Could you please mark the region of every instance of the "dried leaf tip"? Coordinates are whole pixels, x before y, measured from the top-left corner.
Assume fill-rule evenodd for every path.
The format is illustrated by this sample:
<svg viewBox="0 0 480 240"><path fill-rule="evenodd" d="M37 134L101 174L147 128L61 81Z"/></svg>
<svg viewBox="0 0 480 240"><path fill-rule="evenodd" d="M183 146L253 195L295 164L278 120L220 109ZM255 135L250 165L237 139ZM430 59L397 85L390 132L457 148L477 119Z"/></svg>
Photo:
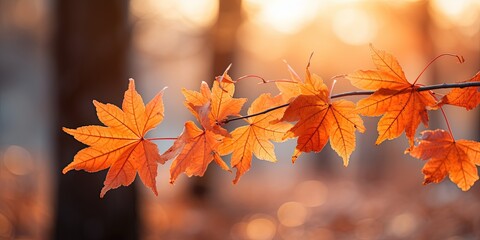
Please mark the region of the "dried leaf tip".
<svg viewBox="0 0 480 240"><path fill-rule="evenodd" d="M312 51L309 57L308 64L307 62L307 67L305 68L309 68L311 63L311 59L313 58L314 52L315 51Z"/></svg>

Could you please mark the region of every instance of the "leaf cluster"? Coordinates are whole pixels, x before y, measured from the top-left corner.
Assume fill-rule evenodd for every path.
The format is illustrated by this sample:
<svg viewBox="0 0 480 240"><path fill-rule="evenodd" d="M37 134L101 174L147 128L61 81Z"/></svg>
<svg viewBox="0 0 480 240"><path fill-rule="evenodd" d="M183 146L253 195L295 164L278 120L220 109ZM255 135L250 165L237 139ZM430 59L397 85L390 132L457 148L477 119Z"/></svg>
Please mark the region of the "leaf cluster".
<svg viewBox="0 0 480 240"><path fill-rule="evenodd" d="M273 162L277 161L273 142L282 142L288 139L296 139L297 143L291 158L294 163L303 152L320 152L328 142L343 161L344 166L348 166L349 160L356 146L356 132L365 133L362 116L381 116L377 126L378 136L376 144L397 138L405 133L409 146L406 150L411 156L427 161L423 169L425 183L440 182L447 176L463 190L468 190L478 178L477 165L480 165L480 142L464 140L455 140L447 120L448 130L428 130L421 133L422 137L415 141L415 134L421 122L428 128L428 111L443 110L443 105L454 105L470 110L480 105L480 72L467 81L453 85L454 89L442 97L427 87L417 84L418 78L412 83L408 81L399 63L392 54L371 47L372 59L376 69L359 70L345 76L353 86L366 92L355 92L333 95L320 76L310 72L308 63L303 80L289 65L290 80L274 81L280 93L274 96L268 93L261 94L250 105L247 116L239 115L247 99L234 97L236 83L228 74L228 69L215 80L212 87L202 81L199 91L183 89L184 105L196 119L196 123L192 121L185 122L183 132L176 138L145 138L146 133L160 124L164 117L163 89L146 106L135 88L134 79L130 80L121 109L113 105L94 102L98 117L105 126L86 126L75 129L64 128L64 131L88 146L77 153L73 161L63 170L64 174L73 169L94 172L109 168L100 196L103 197L108 190L131 184L138 174L143 183L157 195L156 182L157 166L171 160L169 181L173 184L182 173L188 176L203 176L212 161L225 170L236 169L235 184L250 169L253 155L258 159ZM174 140L171 147L161 155L153 140ZM243 120L245 124L229 132L224 126L234 120ZM338 97L361 94L369 95L355 103ZM230 164L225 163L221 157L231 154Z"/></svg>

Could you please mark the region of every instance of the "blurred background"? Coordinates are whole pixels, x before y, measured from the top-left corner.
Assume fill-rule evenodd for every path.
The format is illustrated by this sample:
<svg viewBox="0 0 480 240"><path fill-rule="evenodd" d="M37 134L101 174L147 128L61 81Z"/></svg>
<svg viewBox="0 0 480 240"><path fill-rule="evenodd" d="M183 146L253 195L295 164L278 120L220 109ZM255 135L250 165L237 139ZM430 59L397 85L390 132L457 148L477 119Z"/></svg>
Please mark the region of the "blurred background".
<svg viewBox="0 0 480 240"><path fill-rule="evenodd" d="M459 65L454 58L441 59L432 64L420 80L422 85L470 79L480 68L480 0L381 1L353 0L326 1L306 0L195 0L66 1L44 0L0 0L0 239L328 239L480 239L480 187L478 183L465 193L448 180L436 185L422 186L422 161L403 154L408 142L403 137L375 146L377 118L365 118L367 133L357 135L357 149L353 154L348 168L343 167L341 160L328 146L319 154L305 154L292 166L290 158L296 142L290 141L277 146L278 164L253 159L252 168L237 185L232 185L233 176L212 164L203 178L180 177L174 186L168 184L170 163L159 167L157 183L160 196L156 197L137 180L133 185L110 191L103 200L98 197L107 171L92 174L75 171L62 176L61 171L83 146L60 130L64 126L72 128L97 123L92 99L120 105L130 77L135 78L139 91L147 102L165 86L169 87L165 95L166 119L150 136L175 137L181 133L184 122L193 118L183 106L182 88L198 90L201 81L211 82L232 62L230 73L234 79L247 74L256 74L268 79L289 78L284 59L302 76L310 54L314 52L311 70L323 77L330 87L330 77L372 67L368 43L392 53L397 57L409 79L415 79L430 60L443 52L464 55L466 62ZM479 108L471 111L446 107L455 138L480 141ZM246 80L237 84L236 96L252 99L264 92L278 93L273 84L256 85L257 80ZM439 113L431 112L430 129L445 128L445 122ZM333 93L355 90L348 82L340 80ZM157 142L162 152L173 143ZM243 123L238 120L229 126L233 128Z"/></svg>

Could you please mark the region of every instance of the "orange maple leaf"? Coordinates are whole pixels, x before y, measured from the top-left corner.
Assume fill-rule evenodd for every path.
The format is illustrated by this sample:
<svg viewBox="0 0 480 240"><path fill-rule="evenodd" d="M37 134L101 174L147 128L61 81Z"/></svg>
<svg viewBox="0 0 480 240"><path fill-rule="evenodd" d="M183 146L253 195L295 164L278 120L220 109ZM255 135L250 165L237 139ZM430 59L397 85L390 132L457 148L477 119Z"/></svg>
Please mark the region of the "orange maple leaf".
<svg viewBox="0 0 480 240"><path fill-rule="evenodd" d="M185 127L183 132L171 148L167 150L162 158L166 160L175 157L170 169L171 176L169 182L173 184L180 174L184 171L187 176L203 176L208 166L213 160L223 169L228 171L230 169L220 157L216 149L225 137L210 130L203 130L199 128L193 122L189 121L185 123Z"/></svg>
<svg viewBox="0 0 480 240"><path fill-rule="evenodd" d="M410 152L411 156L424 160L428 160L422 170L425 176L424 184L433 183L438 183L444 179L448 174L452 182L457 183L455 184L465 192L479 179L476 165L480 164L480 142L464 140L456 140L446 131L438 129L434 131L429 130L421 132L423 133L418 145L413 148Z"/></svg>
<svg viewBox="0 0 480 240"><path fill-rule="evenodd" d="M223 79L224 82L219 83L218 81L214 81L212 88L210 118L213 119L216 125L222 124L224 120L226 120L228 116L238 116L244 104L248 100L245 98L233 98L235 87L234 83L230 82L226 82L225 83L226 79L231 79L225 72Z"/></svg>
<svg viewBox="0 0 480 240"><path fill-rule="evenodd" d="M151 188L155 195L158 195L156 187L155 179L157 175L157 162L160 158L156 144L144 138L147 132L157 126L164 119L163 89L145 106L141 97L135 89L134 79L130 79L128 90L125 93L123 103L121 109L114 105L101 103L94 100L93 103L96 108L98 119L107 126L86 126L75 129L63 128L65 132L73 136L77 140L90 146L79 151L75 156L73 161L62 170L64 174L73 169L78 170L84 170L88 172L96 172L110 167L103 186L99 197L103 197L108 190L117 188L122 185L127 187L134 181L137 171L142 181L147 187Z"/></svg>
<svg viewBox="0 0 480 240"><path fill-rule="evenodd" d="M186 99L185 104L200 123L203 129L198 128L194 123L190 121L186 123L183 133L177 138L172 147L167 150L162 156L162 162L174 158L170 171L171 175L170 182L173 183L183 171L188 176L203 176L209 164L214 160L223 170L229 170L229 168L221 158L218 152L218 148L226 136L229 136L228 131L224 129L221 125L228 116L237 116L246 100L233 98L234 90L234 83L227 81L223 82L215 81L211 91L206 83L202 82L199 92L184 89L182 91ZM223 78L230 78L225 73Z"/></svg>
<svg viewBox="0 0 480 240"><path fill-rule="evenodd" d="M288 71L290 75L290 81L276 81L275 83L280 92L281 97L282 95L283 103L287 103L294 99L296 97L301 94L301 90L299 85L296 83L302 83L302 81L300 77L299 76L289 64L285 61L285 63L287 66ZM310 77L309 68L310 63L307 64L306 70L307 74L307 78Z"/></svg>
<svg viewBox="0 0 480 240"><path fill-rule="evenodd" d="M374 94L364 99L360 100L357 104L357 111L361 114L367 116L384 116L379 120L377 128L379 135L376 141L377 145L388 139L390 140L398 137L404 130L411 148L414 143L413 139L418 126L422 121L425 126L428 126L428 120L427 107L435 107L436 101L431 92L427 91L421 92L417 90L420 86L414 83L412 84L408 82L400 65L394 56L384 51L378 50L371 46L372 58L377 70L360 70L348 75L347 77L353 85L361 89L368 90L375 90Z"/></svg>
<svg viewBox="0 0 480 240"><path fill-rule="evenodd" d="M467 87L463 88L456 88L451 91L440 100L439 105L440 106L447 104L463 107L468 110L472 110L480 104L480 87ZM480 71L474 77L469 80L462 82L480 82Z"/></svg>
<svg viewBox="0 0 480 240"><path fill-rule="evenodd" d="M298 137L296 148L292 157L292 162L294 162L302 152L317 152L321 151L330 138L331 146L343 160L344 165L348 166L349 158L355 147L355 130L365 132L363 121L355 111L355 103L346 100L330 101L330 94L328 89L319 76L310 74L307 66L307 75L305 83L299 83L301 90L301 94L292 101L286 110L281 121L298 121L288 132L285 137Z"/></svg>
<svg viewBox="0 0 480 240"><path fill-rule="evenodd" d="M214 81L211 92L208 85L205 81L201 83L200 92L190 90L182 89L182 92L186 98L185 105L198 120L207 121L202 124L205 129L213 128L214 132L227 136L228 132L221 126L224 120L226 120L228 116L238 116L240 111L247 99L245 98L233 98L233 96L235 89L234 83ZM203 118L199 116L198 111L194 109L195 107L204 106L208 103L210 111L206 114L208 118ZM231 78L227 75L225 75L223 80Z"/></svg>
<svg viewBox="0 0 480 240"><path fill-rule="evenodd" d="M269 141L281 142L284 135L293 125L283 122L272 123L272 121L279 119L283 115L284 109L278 109L264 114L251 117L246 120L250 125L238 127L230 133L232 138L225 138L224 142L220 145L219 150L220 155L224 155L232 153L231 166L237 169L236 176L232 183L237 183L241 176L251 168L252 153L259 159L273 162L277 161L274 150L274 145ZM248 110L248 115L264 111L272 106L276 106L282 103L282 96L272 97L268 94L262 94L254 101Z"/></svg>

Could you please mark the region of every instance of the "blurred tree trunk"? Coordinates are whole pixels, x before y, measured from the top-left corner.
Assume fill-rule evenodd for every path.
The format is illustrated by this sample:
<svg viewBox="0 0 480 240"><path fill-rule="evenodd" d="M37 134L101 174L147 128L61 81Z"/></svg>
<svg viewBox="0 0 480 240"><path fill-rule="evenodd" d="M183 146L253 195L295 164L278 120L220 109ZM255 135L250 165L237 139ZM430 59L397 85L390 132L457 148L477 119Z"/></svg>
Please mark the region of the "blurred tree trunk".
<svg viewBox="0 0 480 240"><path fill-rule="evenodd" d="M211 74L212 77L210 82L208 82L211 87L213 83L213 76L221 76L229 64L234 62L235 55L235 51L237 47L236 34L239 27L242 21L242 11L241 4L242 0L219 0L219 4L218 15L216 23L212 29L210 42L213 49L212 67L213 71ZM211 177L208 176L212 175L207 173L201 178L194 178L194 179L191 185L191 192L194 197L201 201L208 195L210 186ZM218 166L211 166L210 169L214 168Z"/></svg>
<svg viewBox="0 0 480 240"><path fill-rule="evenodd" d="M234 62L235 52L237 47L237 41L236 41L238 29L242 22L242 0L220 0L217 21L213 29L211 42L212 42L214 52L213 65L213 76L218 76L222 74L229 64Z"/></svg>
<svg viewBox="0 0 480 240"><path fill-rule="evenodd" d="M96 173L88 173L81 171L73 171L61 176L61 169L71 162L76 152L84 146L60 130L64 126L74 128L85 125L94 124L99 124L95 114L95 109L92 104L93 99L120 105L128 83L127 68L127 56L130 39L130 32L128 22L128 1L58 1L54 2L55 25L54 50L56 77L54 89L57 114L56 137L56 156L58 160L58 189L56 217L53 234L55 239L138 239L138 216L136 208L137 199L134 185L109 191L103 200L98 197L107 171Z"/></svg>

